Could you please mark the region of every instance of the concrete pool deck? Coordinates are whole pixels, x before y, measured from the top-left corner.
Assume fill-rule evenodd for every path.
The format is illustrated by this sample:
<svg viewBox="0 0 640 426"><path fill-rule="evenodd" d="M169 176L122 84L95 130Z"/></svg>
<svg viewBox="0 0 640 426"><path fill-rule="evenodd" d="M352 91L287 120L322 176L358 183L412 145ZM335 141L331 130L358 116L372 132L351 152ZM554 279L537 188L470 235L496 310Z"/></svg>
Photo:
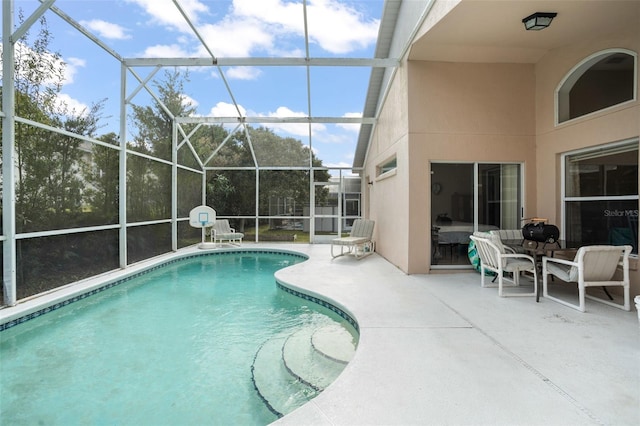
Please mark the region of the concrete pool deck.
<svg viewBox="0 0 640 426"><path fill-rule="evenodd" d="M591 424L640 425L640 325L635 310L627 312L591 301L587 302L587 313L582 313L541 297L539 304L533 297L499 298L495 288L481 288L477 272L418 275L407 275L376 254L359 261L350 256L331 259L328 245L292 245L286 247L309 254L310 260L278 272L278 279L306 292L322 296L352 314L360 326L360 341L354 358L337 380L315 399L275 423L279 425L583 425Z"/></svg>
<svg viewBox="0 0 640 426"><path fill-rule="evenodd" d="M277 272L278 280L288 286L328 301L348 312L360 325L360 341L354 357L336 381L317 397L297 410L276 421L275 425L587 425L640 425L640 326L636 311L628 312L587 300L587 313L582 313L541 297L539 304L533 297L499 298L495 288L481 288L479 273L467 272L406 275L376 253L359 261L350 256L331 259L329 245L243 243L242 249L270 248L295 251L309 255L309 260ZM108 273L21 303L17 306L0 310L0 321L36 310L44 302L52 303L122 276L131 274L180 255L202 252L196 248L188 248L133 265L126 270ZM577 292L574 286L567 286L568 291Z"/></svg>

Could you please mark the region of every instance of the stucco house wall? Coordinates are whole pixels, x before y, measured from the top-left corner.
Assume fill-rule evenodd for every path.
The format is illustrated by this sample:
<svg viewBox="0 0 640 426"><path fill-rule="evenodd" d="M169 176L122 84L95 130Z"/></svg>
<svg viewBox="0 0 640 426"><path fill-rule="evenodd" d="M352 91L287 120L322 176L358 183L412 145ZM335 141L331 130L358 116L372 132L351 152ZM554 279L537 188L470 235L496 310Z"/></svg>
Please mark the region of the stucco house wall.
<svg viewBox="0 0 640 426"><path fill-rule="evenodd" d="M434 161L453 162L517 162L523 164L525 182L524 217L535 215L548 218L552 223L561 224L560 173L560 154L573 150L638 137L640 133L640 106L636 100L559 125L555 124L555 90L566 74L582 60L599 51L612 48L623 48L636 52L640 52L640 28L618 29L605 39L587 41L550 51L535 64L438 62L434 61L404 61L398 70L382 109L365 165L368 174L375 177L375 167L393 155L397 155L398 167L395 176L375 181L370 194L371 217L377 220L377 251L407 273L425 273L430 271L430 217L431 201L430 163ZM640 294L640 273L637 269L637 260L632 260L632 294Z"/></svg>
<svg viewBox="0 0 640 426"><path fill-rule="evenodd" d="M530 183L525 206L535 206L535 142L534 97L535 91L534 66L527 64L492 64L410 61L408 65L409 71L409 121L410 195L409 259L407 273L424 273L430 269L431 253L431 186L430 163L435 161L467 163L472 162L514 162L524 164L525 182Z"/></svg>
<svg viewBox="0 0 640 426"><path fill-rule="evenodd" d="M370 218L376 221L374 236L376 243L376 251L404 271L408 271L408 261L409 245L408 241L409 193L408 131L407 76L405 66L400 66L397 71L384 108L381 112L371 143L366 162L365 173L371 183L365 182L369 187L367 191ZM377 168L394 157L397 161L397 167L394 172L379 176Z"/></svg>
<svg viewBox="0 0 640 426"><path fill-rule="evenodd" d="M537 214L548 219L553 223L561 224L562 216L561 185L561 154L583 148L636 138L640 135L640 104L638 100L639 95L636 86L636 100L628 102L566 122L556 125L555 108L555 93L560 83L573 68L589 56L608 49L626 49L637 53L640 52L640 28L636 27L620 31L605 39L569 46L549 52L536 65L536 155L538 167L535 186L537 193ZM640 294L640 272L638 268L638 259L634 257L631 261L631 282L632 294ZM640 81L640 71L636 76L636 81Z"/></svg>

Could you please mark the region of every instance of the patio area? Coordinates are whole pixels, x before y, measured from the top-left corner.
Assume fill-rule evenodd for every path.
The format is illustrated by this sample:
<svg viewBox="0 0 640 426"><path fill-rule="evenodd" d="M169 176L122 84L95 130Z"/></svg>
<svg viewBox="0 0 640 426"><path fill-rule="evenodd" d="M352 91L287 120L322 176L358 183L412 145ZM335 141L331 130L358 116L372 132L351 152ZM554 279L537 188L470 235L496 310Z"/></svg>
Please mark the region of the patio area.
<svg viewBox="0 0 640 426"><path fill-rule="evenodd" d="M360 326L360 342L354 358L339 378L322 394L301 408L279 420L278 425L348 425L395 424L511 425L515 424L574 425L597 424L640 425L640 326L636 312L626 312L588 300L586 314L542 298L538 304L533 297L498 298L496 288L481 288L477 272L407 275L376 254L360 261L348 256L331 260L329 245L282 246L310 254L310 260L278 273L277 278L291 286L328 298L354 315Z"/></svg>
<svg viewBox="0 0 640 426"><path fill-rule="evenodd" d="M542 297L537 304L534 297L497 297L497 288L480 288L480 276L476 271L408 276L376 253L361 260L348 256L331 259L330 245L243 243L242 248L276 248L306 253L310 260L276 272L277 279L287 286L327 300L351 314L359 322L360 340L354 357L336 381L317 397L302 407L277 421L277 425L594 425L640 425L640 324L634 308L627 312L591 301L587 301L587 313L582 313ZM67 296L108 277L124 275L173 258L176 254L167 254L140 263L130 268L67 287L0 312L3 317L32 310L45 301ZM201 252L192 246L177 253ZM522 291L529 291L524 278ZM569 297L575 286L567 286Z"/></svg>

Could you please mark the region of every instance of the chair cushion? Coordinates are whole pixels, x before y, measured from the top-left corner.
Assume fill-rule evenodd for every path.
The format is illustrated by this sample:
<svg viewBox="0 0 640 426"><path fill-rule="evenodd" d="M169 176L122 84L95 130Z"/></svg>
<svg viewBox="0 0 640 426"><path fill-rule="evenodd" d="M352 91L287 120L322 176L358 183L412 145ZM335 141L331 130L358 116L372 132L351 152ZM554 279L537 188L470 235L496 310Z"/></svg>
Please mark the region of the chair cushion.
<svg viewBox="0 0 640 426"><path fill-rule="evenodd" d="M549 262L547 264L547 271L552 274L556 276L562 280L566 282L578 282L578 268L574 266L567 265Z"/></svg>
<svg viewBox="0 0 640 426"><path fill-rule="evenodd" d="M369 238L355 237L344 237L342 238L333 239L331 244L340 245L354 245L363 244L369 242L370 240Z"/></svg>
<svg viewBox="0 0 640 426"><path fill-rule="evenodd" d="M222 239L227 239L231 238L235 239L244 237L244 234L242 233L217 233L216 236L217 238Z"/></svg>
<svg viewBox="0 0 640 426"><path fill-rule="evenodd" d="M529 260L513 258L507 258L505 264L503 264L503 270L508 272L519 271L517 270L524 271L532 271L534 267L533 263Z"/></svg>

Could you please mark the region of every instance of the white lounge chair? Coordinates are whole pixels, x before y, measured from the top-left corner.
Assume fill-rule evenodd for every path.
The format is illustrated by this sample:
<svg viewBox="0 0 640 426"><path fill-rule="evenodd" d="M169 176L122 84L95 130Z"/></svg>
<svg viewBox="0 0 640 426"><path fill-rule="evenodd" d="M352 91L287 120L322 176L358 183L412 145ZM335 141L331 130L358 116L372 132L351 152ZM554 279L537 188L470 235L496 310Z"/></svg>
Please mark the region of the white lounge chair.
<svg viewBox="0 0 640 426"><path fill-rule="evenodd" d="M348 237L337 238L332 240L331 245L331 255L334 258L348 254L352 254L358 259L360 259L371 254L375 251L375 245L373 239L372 241L375 221L366 219L356 219L353 223L351 231ZM334 254L334 246L340 246L340 254Z"/></svg>
<svg viewBox="0 0 640 426"><path fill-rule="evenodd" d="M234 228L231 228L228 219L217 219L214 224L211 231L211 239L213 243L217 242L221 244L223 241L227 241L231 244L241 245L244 235L243 233L236 232Z"/></svg>
<svg viewBox="0 0 640 426"><path fill-rule="evenodd" d="M544 297L585 313L585 298L593 300L628 311L630 310L629 256L633 247L629 245L619 246L611 246L601 245L599 246L585 246L578 249L574 260L567 260L543 256L542 263L543 285L543 293ZM578 293L579 304L574 304L548 294L547 274L551 274L566 282L578 283ZM599 286L606 289L606 286L623 286L624 300L623 305L586 294L586 288L590 286ZM622 266L621 279L614 279L618 266Z"/></svg>
<svg viewBox="0 0 640 426"><path fill-rule="evenodd" d="M511 296L536 296L538 287L537 282L537 272L534 257L525 254L515 253L510 253L502 243L498 235L493 235L486 233L476 232L470 237L475 243L476 249L480 258L481 287L495 287L495 285L485 285L485 275L486 271L491 271L497 274L498 284L498 294L500 297ZM529 272L533 274L533 293L513 293L505 294L503 290L504 275L505 271L513 274L513 285L519 286L520 272Z"/></svg>

